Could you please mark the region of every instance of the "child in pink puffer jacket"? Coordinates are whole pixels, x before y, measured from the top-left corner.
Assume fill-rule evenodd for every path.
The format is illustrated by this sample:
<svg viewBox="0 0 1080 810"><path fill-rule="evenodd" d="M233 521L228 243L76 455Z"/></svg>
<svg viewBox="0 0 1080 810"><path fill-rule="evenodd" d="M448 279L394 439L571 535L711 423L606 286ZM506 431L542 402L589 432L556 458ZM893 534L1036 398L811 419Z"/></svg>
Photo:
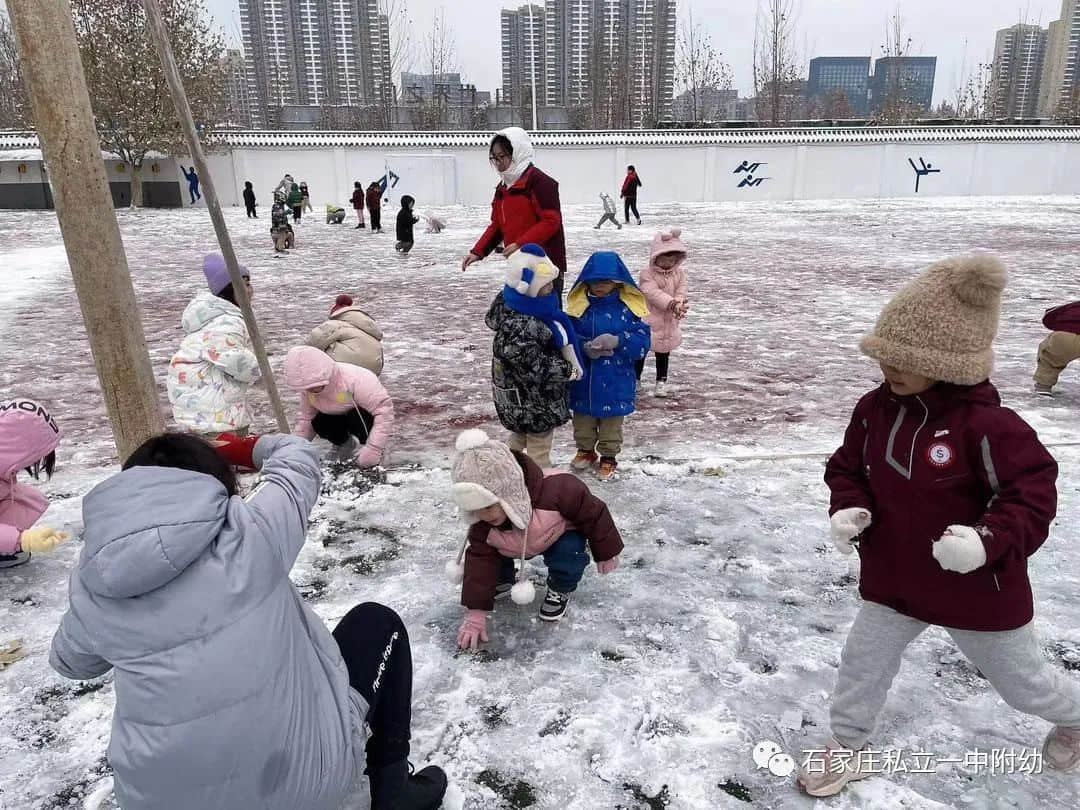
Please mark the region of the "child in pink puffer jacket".
<svg viewBox="0 0 1080 810"><path fill-rule="evenodd" d="M375 374L365 368L345 363L336 362L323 352L311 346L297 346L288 351L285 361L285 377L287 386L301 394L301 411L292 433L310 439L317 435L339 447L346 446L354 436L360 445L353 456L360 467L374 467L383 462L394 420L394 408L391 398Z"/></svg>
<svg viewBox="0 0 1080 810"><path fill-rule="evenodd" d="M640 275L639 286L646 297L650 313L645 319L651 329L653 350L656 361L656 380L655 397L665 397L670 353L682 343L681 321L688 315L690 304L687 295L684 265L687 254L686 246L680 238L681 230L673 227L669 232L656 233L652 242L649 265ZM636 365L637 379L641 379L645 362L643 357Z"/></svg>
<svg viewBox="0 0 1080 810"><path fill-rule="evenodd" d="M36 479L42 468L50 478L55 462L55 452L60 440L60 429L47 410L38 403L28 399L15 399L0 402L0 568L8 568L27 562L32 552L48 552L67 539L67 534L45 527L32 528L48 507L48 500L35 488L17 482L16 477L24 469Z"/></svg>

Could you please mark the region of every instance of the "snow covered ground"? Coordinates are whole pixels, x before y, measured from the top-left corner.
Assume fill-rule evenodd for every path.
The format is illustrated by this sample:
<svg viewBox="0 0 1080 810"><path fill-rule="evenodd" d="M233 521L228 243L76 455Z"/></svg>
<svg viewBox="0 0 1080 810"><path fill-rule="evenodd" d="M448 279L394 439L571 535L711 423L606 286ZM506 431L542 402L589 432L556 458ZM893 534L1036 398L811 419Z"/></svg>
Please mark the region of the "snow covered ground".
<svg viewBox="0 0 1080 810"><path fill-rule="evenodd" d="M393 254L393 236L324 225L319 215L298 227L299 249L280 259L270 251L268 204L257 223L230 209L228 216L240 258L253 272L257 311L275 366L346 290L379 320L387 335L386 385L395 397L400 427L387 483L372 487L348 474L329 477L293 580L329 624L361 600L383 601L404 615L416 660L414 762L442 764L455 782L445 806L454 810L522 808L808 808L815 804L752 761L753 745L771 739L791 753L822 739L840 649L857 606L857 562L843 558L828 544L822 469L859 394L878 384L879 372L855 347L892 291L922 266L943 255L979 248L997 252L1010 267L995 379L1006 401L1032 423L1048 445L1077 442L1080 377L1068 371L1053 401L1029 393L1043 309L1077 297L1078 199L1070 198L978 199L650 207L643 197L645 226L595 232L596 209L570 206L565 212L572 278L592 249L617 248L635 273L643 266L654 225L680 224L689 243L692 309L684 346L672 356L673 399L640 398L640 412L629 420L621 480L601 488L628 543L622 568L603 580L590 568L563 624L541 627L533 607L500 606L491 625L492 641L481 655L457 655L458 593L442 572L464 536L448 494L450 452L457 431L478 425L499 433L488 390L489 336L481 317L501 282L502 262L493 258L463 274L458 263L484 225L487 209L437 208L450 224L441 235L422 235L408 258ZM78 540L0 577L0 641L21 636L31 654L0 674L0 808L110 807L105 759L112 705L111 680L67 683L47 667L48 645L66 602L67 575L80 550ZM66 433L45 522L80 533L80 497L115 469L110 436L53 213L5 211L0 236L10 248L0 278L0 396L26 395L48 402ZM974 749L1029 748L1041 744L1047 726L1008 709L941 632L929 632L911 647L874 743L957 758ZM163 400L165 366L180 337L179 316L202 283L201 255L216 247L205 210L118 212ZM1072 808L1080 806L1080 776L968 773L957 765L940 764L935 773L870 778L828 805L839 808ZM1060 447L1059 517L1047 546L1031 561L1040 632L1049 661L1080 679L1080 447ZM572 452L568 427L557 434L557 456L565 461ZM270 429L269 409L256 391L260 423Z"/></svg>

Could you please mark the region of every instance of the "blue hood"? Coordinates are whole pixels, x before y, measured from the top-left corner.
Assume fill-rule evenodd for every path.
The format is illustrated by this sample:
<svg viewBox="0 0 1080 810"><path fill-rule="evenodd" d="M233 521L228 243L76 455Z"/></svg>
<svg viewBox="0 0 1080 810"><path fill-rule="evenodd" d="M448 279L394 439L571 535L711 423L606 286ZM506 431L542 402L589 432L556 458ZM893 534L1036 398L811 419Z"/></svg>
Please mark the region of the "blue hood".
<svg viewBox="0 0 1080 810"><path fill-rule="evenodd" d="M566 313L573 317L581 317L588 307L589 303L586 284L590 282L613 281L623 285L619 295L624 304L639 318L648 316L648 308L644 294L640 290L620 256L614 251L600 251L592 254L582 269L567 299Z"/></svg>

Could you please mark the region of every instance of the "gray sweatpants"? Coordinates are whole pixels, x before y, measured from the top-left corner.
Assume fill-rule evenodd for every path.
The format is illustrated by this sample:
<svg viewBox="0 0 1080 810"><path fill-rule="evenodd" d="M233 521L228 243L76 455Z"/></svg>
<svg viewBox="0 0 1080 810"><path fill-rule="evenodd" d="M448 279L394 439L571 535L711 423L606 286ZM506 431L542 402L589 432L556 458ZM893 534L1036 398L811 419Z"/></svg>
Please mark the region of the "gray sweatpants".
<svg viewBox="0 0 1080 810"><path fill-rule="evenodd" d="M861 749L866 743L885 704L889 689L899 669L904 651L929 625L874 602L864 602L849 633L842 653L837 685L831 704L831 729L837 741L852 750ZM978 668L1007 704L1018 710L1067 728L1080 728L1080 686L1067 680L1043 658L1033 628L1033 622L1015 630L994 632L972 631L945 628L961 652Z"/></svg>

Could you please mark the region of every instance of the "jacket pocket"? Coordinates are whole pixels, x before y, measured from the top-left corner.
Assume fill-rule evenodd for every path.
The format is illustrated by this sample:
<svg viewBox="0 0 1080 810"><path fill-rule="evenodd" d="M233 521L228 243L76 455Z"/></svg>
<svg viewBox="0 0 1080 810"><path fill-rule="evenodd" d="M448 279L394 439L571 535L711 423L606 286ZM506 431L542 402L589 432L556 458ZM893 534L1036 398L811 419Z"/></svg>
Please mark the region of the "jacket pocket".
<svg viewBox="0 0 1080 810"><path fill-rule="evenodd" d="M505 407L517 408L522 406L522 402L519 390L516 388L504 388L493 385L493 398L496 405L501 405Z"/></svg>

